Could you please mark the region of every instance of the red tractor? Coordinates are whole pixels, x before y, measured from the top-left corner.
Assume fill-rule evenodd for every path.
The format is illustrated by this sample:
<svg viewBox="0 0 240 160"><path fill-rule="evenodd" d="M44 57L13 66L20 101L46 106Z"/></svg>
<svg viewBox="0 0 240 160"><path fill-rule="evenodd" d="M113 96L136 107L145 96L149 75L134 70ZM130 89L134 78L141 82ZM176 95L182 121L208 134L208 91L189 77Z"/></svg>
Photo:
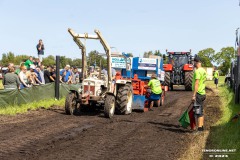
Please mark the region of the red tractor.
<svg viewBox="0 0 240 160"><path fill-rule="evenodd" d="M191 51L189 52L167 52L167 58L168 56L167 62L168 60L167 64L164 64L165 78L164 83L165 81L165 85L169 87L170 90L173 90L173 85L183 85L185 86L185 90L190 91L192 90L192 86L193 72L194 67L192 61L193 57L192 59Z"/></svg>

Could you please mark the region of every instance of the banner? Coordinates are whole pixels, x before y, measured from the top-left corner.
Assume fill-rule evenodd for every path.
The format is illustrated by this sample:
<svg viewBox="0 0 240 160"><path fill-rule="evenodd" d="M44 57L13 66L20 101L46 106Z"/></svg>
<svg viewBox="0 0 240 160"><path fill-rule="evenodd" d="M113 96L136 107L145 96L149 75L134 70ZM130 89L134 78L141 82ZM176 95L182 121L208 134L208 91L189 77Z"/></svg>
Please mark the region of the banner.
<svg viewBox="0 0 240 160"><path fill-rule="evenodd" d="M115 68L126 68L126 63L124 58L118 57L111 57L112 67Z"/></svg>
<svg viewBox="0 0 240 160"><path fill-rule="evenodd" d="M156 62L157 60L153 58L139 58L138 67L138 69L149 70L156 70L157 66Z"/></svg>
<svg viewBox="0 0 240 160"><path fill-rule="evenodd" d="M19 90L0 90L0 107L2 107L14 105L19 105L28 103L35 102L42 100L51 99L55 98L55 83L50 83L48 84L42 85L30 87L31 88L26 88ZM62 98L66 96L69 92L70 88L72 91L72 89L77 91L81 84L70 84L72 85L64 84L60 84L60 98Z"/></svg>

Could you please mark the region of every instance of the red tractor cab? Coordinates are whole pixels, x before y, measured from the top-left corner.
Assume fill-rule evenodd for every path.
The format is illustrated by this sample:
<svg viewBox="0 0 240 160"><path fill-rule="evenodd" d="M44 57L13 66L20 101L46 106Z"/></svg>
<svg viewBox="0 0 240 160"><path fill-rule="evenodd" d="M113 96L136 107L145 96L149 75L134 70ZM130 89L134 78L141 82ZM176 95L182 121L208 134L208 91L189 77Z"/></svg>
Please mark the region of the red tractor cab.
<svg viewBox="0 0 240 160"><path fill-rule="evenodd" d="M173 90L173 85L183 85L185 86L185 90L190 91L192 90L192 85L193 71L194 67L192 62L193 58L191 54L191 50L190 52L167 52L167 64L164 64L163 69L164 67L165 75L165 79L164 81L166 86L168 86L170 90Z"/></svg>

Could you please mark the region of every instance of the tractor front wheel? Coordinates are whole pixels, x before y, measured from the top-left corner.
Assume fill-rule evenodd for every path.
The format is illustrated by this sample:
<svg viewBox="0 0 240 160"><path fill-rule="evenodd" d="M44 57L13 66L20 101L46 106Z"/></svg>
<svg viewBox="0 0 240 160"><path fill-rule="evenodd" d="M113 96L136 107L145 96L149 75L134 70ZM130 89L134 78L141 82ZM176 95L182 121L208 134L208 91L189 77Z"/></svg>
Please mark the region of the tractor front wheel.
<svg viewBox="0 0 240 160"><path fill-rule="evenodd" d="M132 86L131 84L127 84L125 85L120 87L117 94L117 99L116 103L117 111L121 114L125 114L123 115L130 114L132 113L132 111L133 95L132 90Z"/></svg>
<svg viewBox="0 0 240 160"><path fill-rule="evenodd" d="M114 114L115 110L115 104L116 106L115 101L115 97L112 95L106 95L104 107L104 116L107 118L112 118Z"/></svg>
<svg viewBox="0 0 240 160"><path fill-rule="evenodd" d="M68 94L66 98L65 105L65 110L66 114L71 115L75 114L77 107L77 99L75 93L72 92Z"/></svg>

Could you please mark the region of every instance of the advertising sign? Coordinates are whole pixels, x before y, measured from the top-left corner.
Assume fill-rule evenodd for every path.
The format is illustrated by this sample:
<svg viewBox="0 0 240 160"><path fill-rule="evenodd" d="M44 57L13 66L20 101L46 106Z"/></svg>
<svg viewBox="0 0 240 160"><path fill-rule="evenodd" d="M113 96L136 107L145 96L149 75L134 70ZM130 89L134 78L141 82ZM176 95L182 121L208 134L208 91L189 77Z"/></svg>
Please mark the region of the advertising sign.
<svg viewBox="0 0 240 160"><path fill-rule="evenodd" d="M111 57L112 65L113 68L126 68L126 63L124 58L118 57Z"/></svg>
<svg viewBox="0 0 240 160"><path fill-rule="evenodd" d="M149 70L156 70L157 66L156 63L156 59L150 58L139 58L138 67L138 69Z"/></svg>

